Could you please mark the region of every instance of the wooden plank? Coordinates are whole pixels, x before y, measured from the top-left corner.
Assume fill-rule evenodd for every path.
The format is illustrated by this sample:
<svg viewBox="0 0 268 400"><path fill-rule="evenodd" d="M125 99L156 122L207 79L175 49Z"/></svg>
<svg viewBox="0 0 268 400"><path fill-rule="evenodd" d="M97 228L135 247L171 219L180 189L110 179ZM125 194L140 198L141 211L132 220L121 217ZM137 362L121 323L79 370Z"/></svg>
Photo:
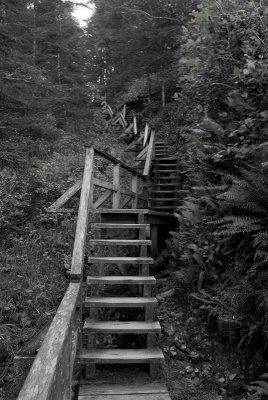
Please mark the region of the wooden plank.
<svg viewBox="0 0 268 400"><path fill-rule="evenodd" d="M138 177L139 176L136 175L132 176L131 187L131 188L134 194L134 199L133 197L132 203L131 205L134 209L138 207Z"/></svg>
<svg viewBox="0 0 268 400"><path fill-rule="evenodd" d="M72 260L71 271L71 279L82 279L83 271L85 246L87 230L88 222L89 210L92 205L90 201L93 193L92 192L93 167L94 161L94 147L90 147L86 149L86 156L85 163L83 180L81 192L79 208L74 245Z"/></svg>
<svg viewBox="0 0 268 400"><path fill-rule="evenodd" d="M153 259L149 257L89 257L88 260L89 263L106 263L125 264L142 264L146 263L151 264L153 263Z"/></svg>
<svg viewBox="0 0 268 400"><path fill-rule="evenodd" d="M133 118L134 130L134 134L137 135L138 134L137 123L137 118L135 115Z"/></svg>
<svg viewBox="0 0 268 400"><path fill-rule="evenodd" d="M155 132L153 130L151 133L150 139L149 146L146 159L143 175L146 177L148 177L150 173L151 166L153 157L154 149Z"/></svg>
<svg viewBox="0 0 268 400"><path fill-rule="evenodd" d="M161 328L158 321L141 321L143 322L137 321L86 321L83 328L83 331L98 332L105 334L145 334L152 333L156 334L161 332Z"/></svg>
<svg viewBox="0 0 268 400"><path fill-rule="evenodd" d="M49 207L47 209L48 212L56 211L57 210L63 205L75 194L81 189L82 185L82 180L79 180L70 188L65 192L64 192L62 196L57 200Z"/></svg>
<svg viewBox="0 0 268 400"><path fill-rule="evenodd" d="M123 364L158 362L164 360L163 354L161 350L157 348L153 348L151 349L102 349L88 350L82 349L79 353L77 358L80 363L89 362L89 363L108 364L112 363Z"/></svg>
<svg viewBox="0 0 268 400"><path fill-rule="evenodd" d="M90 242L93 245L147 245L147 246L151 245L151 241L149 240L143 240L115 239L91 239Z"/></svg>
<svg viewBox="0 0 268 400"><path fill-rule="evenodd" d="M130 197L126 197L128 198L123 199L122 203L120 204L120 208L122 208L123 209L126 205L127 207L127 205L132 199Z"/></svg>
<svg viewBox="0 0 268 400"><path fill-rule="evenodd" d="M111 190L115 190L112 183L99 179L94 177L93 180L93 184L99 187L105 188Z"/></svg>
<svg viewBox="0 0 268 400"><path fill-rule="evenodd" d="M87 279L87 284L151 284L149 285L154 284L156 283L156 279L154 277L148 276L142 277L144 276L88 276Z"/></svg>
<svg viewBox="0 0 268 400"><path fill-rule="evenodd" d="M171 399L168 393L155 393L153 394L136 394L110 395L112 394L106 395L93 395L79 396L78 400L171 400Z"/></svg>
<svg viewBox="0 0 268 400"><path fill-rule="evenodd" d="M100 207L105 201L109 199L109 197L111 197L113 193L111 191L107 191L101 195L92 206L93 209L96 209Z"/></svg>
<svg viewBox="0 0 268 400"><path fill-rule="evenodd" d="M98 307L113 308L117 307L124 308L143 308L149 306L156 306L158 303L156 298L142 297L87 297L84 302L85 307Z"/></svg>
<svg viewBox="0 0 268 400"><path fill-rule="evenodd" d="M70 399L72 395L72 391L71 387L72 381L72 332L77 304L80 298L81 282L76 283L70 283L42 344L18 397L17 400L44 400L55 399L59 400Z"/></svg>
<svg viewBox="0 0 268 400"><path fill-rule="evenodd" d="M144 148L148 140L150 130L149 125L147 122L145 126L144 137L143 146Z"/></svg>
<svg viewBox="0 0 268 400"><path fill-rule="evenodd" d="M142 160L143 156L147 153L149 145L147 145L136 157L135 159L138 160Z"/></svg>
<svg viewBox="0 0 268 400"><path fill-rule="evenodd" d="M132 384L128 385L120 384L114 384L106 385L108 384L97 385L95 384L81 385L79 389L79 395L85 396L86 395L112 395L119 394L117 395L146 394L151 394L168 393L168 391L165 384L160 382L153 382L155 383L139 384L134 385Z"/></svg>
<svg viewBox="0 0 268 400"><path fill-rule="evenodd" d="M147 224L121 224L103 223L93 223L92 222L91 227L95 228L108 229L140 229L147 228L151 225Z"/></svg>
<svg viewBox="0 0 268 400"><path fill-rule="evenodd" d="M112 207L113 208L119 208L120 202L120 163L116 163L118 164L114 164L113 169L113 185L116 190L113 194Z"/></svg>

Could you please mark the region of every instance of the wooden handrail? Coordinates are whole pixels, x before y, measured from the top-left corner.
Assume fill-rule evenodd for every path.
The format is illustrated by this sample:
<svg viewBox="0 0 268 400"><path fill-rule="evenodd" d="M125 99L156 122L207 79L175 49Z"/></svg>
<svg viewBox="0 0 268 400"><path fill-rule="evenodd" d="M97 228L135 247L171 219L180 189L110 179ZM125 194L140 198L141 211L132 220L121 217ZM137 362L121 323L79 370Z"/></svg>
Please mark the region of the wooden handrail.
<svg viewBox="0 0 268 400"><path fill-rule="evenodd" d="M77 337L79 323L79 319L77 311L77 306L80 300L81 288L82 283L70 283L42 344L18 397L17 400L68 400L72 398L72 379L73 367L76 353Z"/></svg>
<svg viewBox="0 0 268 400"><path fill-rule="evenodd" d="M148 148L146 160L143 174L145 177L149 177L150 171L151 168L154 151L155 132L155 131L152 130L151 133Z"/></svg>
<svg viewBox="0 0 268 400"><path fill-rule="evenodd" d="M72 261L71 270L71 279L82 279L83 272L84 256L86 237L88 222L89 209L92 207L93 201L93 178L94 156L94 147L87 147L83 179L80 200L78 216L76 228L75 240L74 245Z"/></svg>
<svg viewBox="0 0 268 400"><path fill-rule="evenodd" d="M111 155L100 150L96 148L94 148L96 154L97 154L108 160L114 164L120 164L122 168L131 173L134 175L137 175L140 179L145 180L145 179L144 175L140 173L136 170L123 162L117 159Z"/></svg>

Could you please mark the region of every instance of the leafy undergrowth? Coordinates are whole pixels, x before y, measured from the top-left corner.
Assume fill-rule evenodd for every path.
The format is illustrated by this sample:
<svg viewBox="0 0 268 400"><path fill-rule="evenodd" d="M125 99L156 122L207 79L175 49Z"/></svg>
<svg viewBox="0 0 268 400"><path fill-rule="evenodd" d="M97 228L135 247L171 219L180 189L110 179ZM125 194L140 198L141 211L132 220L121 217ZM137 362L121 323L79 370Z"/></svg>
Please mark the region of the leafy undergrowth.
<svg viewBox="0 0 268 400"><path fill-rule="evenodd" d="M9 248L3 249L0 256L1 267L0 272L0 318L1 322L0 335L0 392L4 399L11 399L16 396L28 369L20 368L14 363L13 358L17 353L28 354L35 354L41 343L39 338L40 332L45 332L55 314L58 305L66 288L67 282L65 271L69 264L73 237L73 218L66 217L60 222L58 217L48 215L45 222L44 216L41 223L29 224L25 229L25 236L10 237Z"/></svg>
<svg viewBox="0 0 268 400"><path fill-rule="evenodd" d="M158 279L158 292L157 296L160 303L158 311L158 315L162 328L161 342L166 362L165 371L172 400L221 400L230 399L237 400L262 399L260 386L258 386L259 394L256 390L250 391L247 382L247 374L244 355L237 347L231 346L223 339L224 335L212 326L208 326L207 314L204 306L175 287L170 277L163 279ZM256 380L256 373L252 364L248 364L251 381ZM267 385L264 381L260 385Z"/></svg>
<svg viewBox="0 0 268 400"><path fill-rule="evenodd" d="M45 211L60 195L82 177L84 164L85 150L84 145L91 144L119 158L125 145L118 142L118 135L109 129L98 110L88 119L84 121L79 132L70 126L54 141L33 141L24 148L25 165L15 167L5 164L0 171L0 190L2 194L0 201L0 361L0 399L10 400L16 398L28 371L28 364L21 367L15 364L13 360L16 354L36 354L65 291L68 281L68 272L70 268L79 200L79 193L65 207L75 209L71 213L50 214ZM95 173L100 177L107 180L111 172L104 161L97 158ZM13 154L19 154L19 150L16 146Z"/></svg>

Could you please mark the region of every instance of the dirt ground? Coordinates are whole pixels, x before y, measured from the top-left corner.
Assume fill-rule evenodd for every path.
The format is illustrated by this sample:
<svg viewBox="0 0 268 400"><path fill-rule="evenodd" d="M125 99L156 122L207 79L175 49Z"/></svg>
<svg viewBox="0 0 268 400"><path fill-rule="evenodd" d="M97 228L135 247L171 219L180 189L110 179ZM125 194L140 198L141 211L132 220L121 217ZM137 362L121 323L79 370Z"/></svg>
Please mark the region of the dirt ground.
<svg viewBox="0 0 268 400"><path fill-rule="evenodd" d="M249 398L244 384L244 374L240 367L238 354L232 350L225 347L218 341L215 334L208 333L206 323L201 321L196 308L194 308L185 295L180 295L176 289L172 289L172 280L168 277L164 279L159 278L157 291L156 295L159 301L158 316L162 328L162 332L160 340L165 357L165 373L172 400L222 400L226 399L241 400L245 400Z"/></svg>

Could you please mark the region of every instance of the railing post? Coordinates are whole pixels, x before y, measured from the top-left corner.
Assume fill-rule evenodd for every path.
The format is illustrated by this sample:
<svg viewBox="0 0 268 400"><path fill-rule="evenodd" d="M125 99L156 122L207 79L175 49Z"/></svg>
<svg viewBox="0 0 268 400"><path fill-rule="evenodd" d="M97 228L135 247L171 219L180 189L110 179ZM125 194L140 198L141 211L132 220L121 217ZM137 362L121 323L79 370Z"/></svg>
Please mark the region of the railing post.
<svg viewBox="0 0 268 400"><path fill-rule="evenodd" d="M116 209L120 207L120 163L116 163L118 164L114 164L113 169L113 185L115 190L113 194L113 209Z"/></svg>
<svg viewBox="0 0 268 400"><path fill-rule="evenodd" d="M137 117L135 116L133 117L134 129L134 134L137 135L138 134L137 123Z"/></svg>
<svg viewBox="0 0 268 400"><path fill-rule="evenodd" d="M93 192L92 194L93 184L93 178L94 156L94 148L89 146L86 150L86 155L84 171L80 200L78 216L76 230L73 253L71 269L71 278L75 280L82 279L83 271L84 255L88 222L89 209L92 207Z"/></svg>
<svg viewBox="0 0 268 400"><path fill-rule="evenodd" d="M134 209L138 208L138 176L136 175L132 175L132 181L131 186L132 192L136 193L135 194L135 197L133 198L131 204L132 202L132 208Z"/></svg>

